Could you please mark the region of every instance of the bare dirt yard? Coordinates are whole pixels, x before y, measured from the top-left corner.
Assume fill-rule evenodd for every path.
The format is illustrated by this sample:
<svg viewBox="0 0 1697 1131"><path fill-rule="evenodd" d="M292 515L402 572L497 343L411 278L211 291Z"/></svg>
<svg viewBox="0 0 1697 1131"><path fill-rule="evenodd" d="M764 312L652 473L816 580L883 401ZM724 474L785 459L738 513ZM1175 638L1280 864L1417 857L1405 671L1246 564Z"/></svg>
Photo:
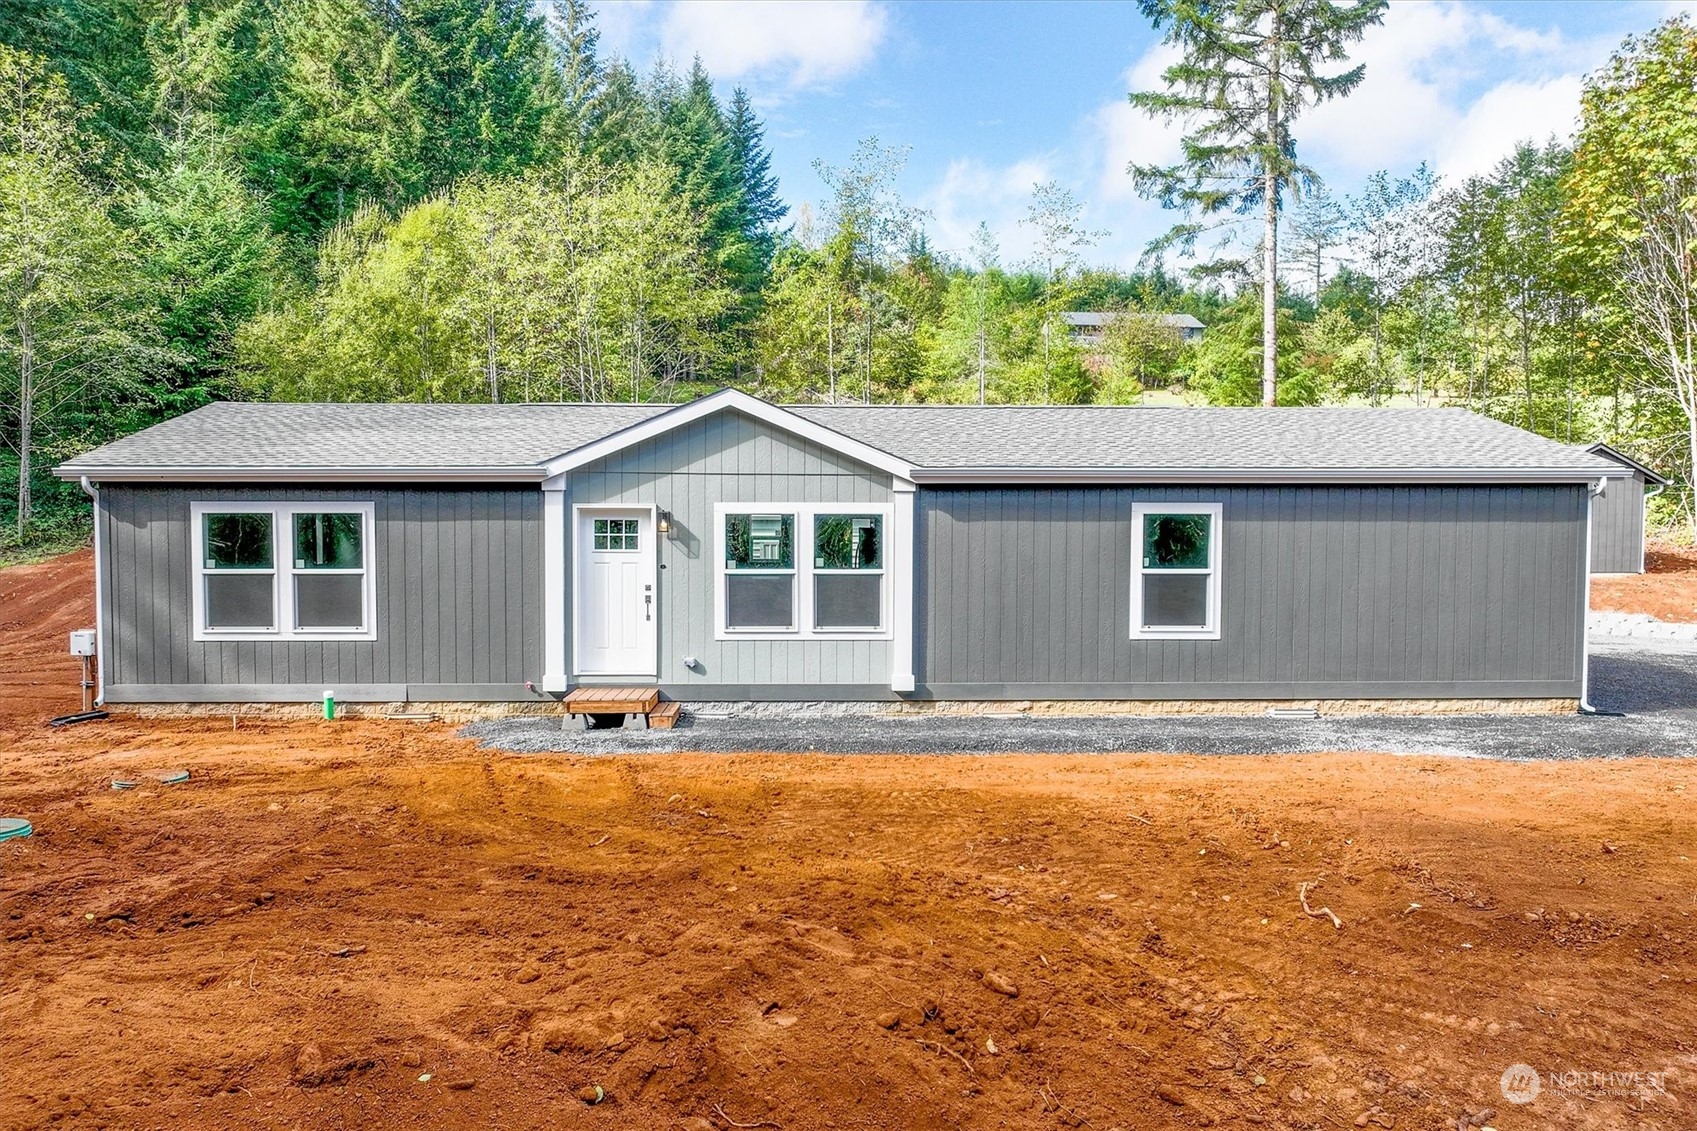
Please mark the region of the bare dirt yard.
<svg viewBox="0 0 1697 1131"><path fill-rule="evenodd" d="M504 755L481 750L443 724L113 720L53 732L42 719L76 706L62 632L88 621L86 559L72 559L0 574L0 814L28 815L38 835L0 843L0 1127L227 1128L1171 1128L1457 1128L1689 1128L1697 1125L1697 764L1676 758L1548 763L1342 753L1280 757L1096 756ZM1502 1076L1516 1062L1538 1070L1543 1092L1523 1107L1504 1102ZM188 768L189 783L114 792L112 777ZM1301 884L1342 922L1303 913Z"/></svg>
<svg viewBox="0 0 1697 1131"><path fill-rule="evenodd" d="M1665 622L1697 623L1697 550L1652 545L1647 548L1645 557L1646 573L1637 575L1616 575L1592 579L1592 607L1599 611L1647 614Z"/></svg>

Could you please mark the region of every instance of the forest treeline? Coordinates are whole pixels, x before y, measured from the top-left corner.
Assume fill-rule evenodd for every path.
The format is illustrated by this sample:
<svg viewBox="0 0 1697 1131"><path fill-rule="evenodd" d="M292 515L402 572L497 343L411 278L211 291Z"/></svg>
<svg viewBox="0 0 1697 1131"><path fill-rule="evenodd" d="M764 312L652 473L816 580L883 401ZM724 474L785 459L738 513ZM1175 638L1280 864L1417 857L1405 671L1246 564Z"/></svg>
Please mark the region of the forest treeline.
<svg viewBox="0 0 1697 1131"><path fill-rule="evenodd" d="M772 399L1032 403L1260 403L1264 312L1242 259L1152 260L1135 271L1098 267L1082 205L1055 183L1034 185L1026 219L1035 255L1006 261L987 225L964 248L934 248L925 215L897 191L906 150L869 137L844 166L817 164L822 200L787 211L772 172L763 125L745 91L723 98L701 65L637 67L601 53L591 12L573 1L541 11L523 0L87 0L0 0L0 429L8 483L0 547L52 545L82 536L82 496L45 471L86 447L221 397L370 401L677 400L729 383ZM1570 443L1606 438L1688 481L1696 407L1647 362L1618 247L1645 229L1619 205L1636 170L1697 171L1697 114L1656 134L1632 128L1632 98L1664 104L1685 85L1697 110L1697 33L1677 19L1628 44L1590 84L1577 142L1529 138L1487 174L1447 183L1425 169L1376 175L1358 195L1334 196L1318 180L1285 202L1278 317L1278 403L1461 404ZM1097 343L1075 339L1059 316L1070 310L1120 312ZM1153 315L1188 312L1208 327L1189 344ZM1697 216L1697 188L1673 212ZM1690 492L1667 494L1689 520Z"/></svg>

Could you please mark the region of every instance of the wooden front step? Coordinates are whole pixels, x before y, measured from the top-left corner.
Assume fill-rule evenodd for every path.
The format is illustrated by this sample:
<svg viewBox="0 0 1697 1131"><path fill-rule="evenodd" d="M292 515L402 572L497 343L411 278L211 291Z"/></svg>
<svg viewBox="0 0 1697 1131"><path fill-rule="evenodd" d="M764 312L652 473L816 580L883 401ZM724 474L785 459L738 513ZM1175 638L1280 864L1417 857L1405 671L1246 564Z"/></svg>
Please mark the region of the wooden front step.
<svg viewBox="0 0 1697 1131"><path fill-rule="evenodd" d="M652 687L579 687L566 696L564 704L568 714L649 714L660 704L659 691Z"/></svg>
<svg viewBox="0 0 1697 1131"><path fill-rule="evenodd" d="M681 704L675 701L668 701L661 703L648 713L648 722L650 727L658 729L674 729L681 714Z"/></svg>
<svg viewBox="0 0 1697 1131"><path fill-rule="evenodd" d="M583 728L591 727L591 716L632 716L643 729L649 727L670 728L675 725L677 703L663 704L657 689L652 687L579 687L568 694L563 702L566 710L562 725L575 716L582 719ZM668 714L663 713L666 707L675 708Z"/></svg>

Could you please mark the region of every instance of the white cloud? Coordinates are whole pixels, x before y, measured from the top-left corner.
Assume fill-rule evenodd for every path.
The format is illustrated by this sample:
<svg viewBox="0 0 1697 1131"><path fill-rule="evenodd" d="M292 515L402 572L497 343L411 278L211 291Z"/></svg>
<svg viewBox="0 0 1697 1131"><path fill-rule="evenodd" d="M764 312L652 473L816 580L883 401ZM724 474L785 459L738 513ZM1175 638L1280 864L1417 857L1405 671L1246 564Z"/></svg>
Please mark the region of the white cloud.
<svg viewBox="0 0 1697 1131"><path fill-rule="evenodd" d="M1016 264L1029 257L1035 248L1034 233L1021 223L1035 186L1056 176L1047 158L1030 158L996 168L975 159L961 158L951 161L941 179L918 197L916 204L930 213L925 225L934 249L966 261L973 234L981 222L988 224L998 240L1003 265Z"/></svg>
<svg viewBox="0 0 1697 1131"><path fill-rule="evenodd" d="M1504 82L1490 89L1469 107L1448 138L1443 155L1436 161L1436 171L1448 178L1462 178L1487 172L1510 153L1514 145L1524 139L1541 144L1553 135L1566 141L1576 126L1582 86L1580 75L1565 75L1543 82Z"/></svg>
<svg viewBox="0 0 1697 1131"><path fill-rule="evenodd" d="M1380 168L1408 168L1425 159L1444 174L1467 175L1489 167L1524 139L1544 140L1553 132L1566 137L1576 116L1582 72L1604 53L1599 44L1569 40L1558 31L1523 27L1468 5L1447 3L1392 4L1383 24L1367 33L1351 58L1367 66L1362 85L1350 95L1310 109L1295 129L1301 156L1329 179L1345 184Z"/></svg>
<svg viewBox="0 0 1697 1131"><path fill-rule="evenodd" d="M812 87L845 78L869 64L889 33L888 8L873 0L681 0L658 4L647 0L604 0L596 8L605 51L630 57L641 66L656 51L685 66L698 54L715 79L728 80L759 78L778 81L792 88Z"/></svg>

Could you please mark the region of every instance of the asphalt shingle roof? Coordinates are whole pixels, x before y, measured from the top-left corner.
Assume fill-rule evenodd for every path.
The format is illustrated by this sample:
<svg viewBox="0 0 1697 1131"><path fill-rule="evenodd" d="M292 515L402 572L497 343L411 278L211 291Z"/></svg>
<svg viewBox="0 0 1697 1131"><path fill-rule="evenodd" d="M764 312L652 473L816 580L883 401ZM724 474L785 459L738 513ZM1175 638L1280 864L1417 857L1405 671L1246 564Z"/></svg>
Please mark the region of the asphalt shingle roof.
<svg viewBox="0 0 1697 1131"><path fill-rule="evenodd" d="M1267 472L1468 470L1619 473L1618 464L1461 409L922 406L789 406L789 411L921 468ZM86 453L59 469L67 475L199 469L278 472L331 470L452 473L457 470L537 470L544 462L666 411L668 405L574 404L496 405L216 403Z"/></svg>
<svg viewBox="0 0 1697 1131"><path fill-rule="evenodd" d="M792 408L793 412L920 466L931 468L1196 468L1257 470L1564 469L1599 472L1607 462L1529 432L1459 408L1219 408L1211 407L819 406Z"/></svg>
<svg viewBox="0 0 1697 1131"><path fill-rule="evenodd" d="M225 402L209 405L101 447L72 460L68 466L83 469L214 467L234 469L361 469L531 467L674 407L667 405L594 404L590 405L528 404L500 405L430 404L245 403Z"/></svg>

